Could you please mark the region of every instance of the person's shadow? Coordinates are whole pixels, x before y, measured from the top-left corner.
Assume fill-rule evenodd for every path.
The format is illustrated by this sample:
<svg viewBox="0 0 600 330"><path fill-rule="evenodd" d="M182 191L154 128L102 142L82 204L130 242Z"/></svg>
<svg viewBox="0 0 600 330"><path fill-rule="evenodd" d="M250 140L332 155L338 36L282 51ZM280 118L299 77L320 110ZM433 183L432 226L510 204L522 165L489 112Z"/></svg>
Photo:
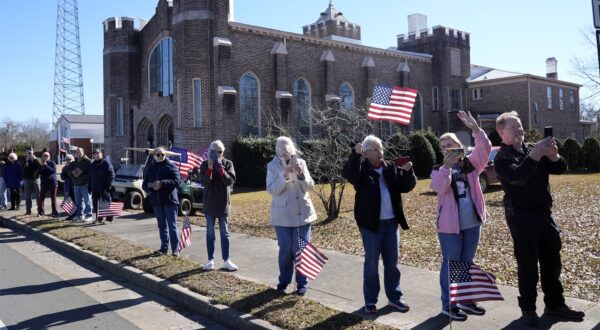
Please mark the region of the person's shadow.
<svg viewBox="0 0 600 330"><path fill-rule="evenodd" d="M535 329L547 330L552 328L555 324L563 322L583 322L583 319L579 320L568 320L560 318L554 316L550 316L543 314L540 318L540 326ZM519 317L501 329L504 330L515 330L524 329L528 328L522 321L520 317ZM596 325L593 329L600 329L600 325Z"/></svg>

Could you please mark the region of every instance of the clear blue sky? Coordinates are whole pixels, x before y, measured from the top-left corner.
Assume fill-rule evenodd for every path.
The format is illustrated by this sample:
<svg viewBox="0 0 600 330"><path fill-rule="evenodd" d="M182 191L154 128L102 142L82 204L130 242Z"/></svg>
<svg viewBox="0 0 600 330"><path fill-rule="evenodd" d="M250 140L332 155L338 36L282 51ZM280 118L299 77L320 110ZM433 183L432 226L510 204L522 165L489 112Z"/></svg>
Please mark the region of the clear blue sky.
<svg viewBox="0 0 600 330"><path fill-rule="evenodd" d="M595 56L595 50L586 43L581 31L593 27L591 1L538 0L477 1L473 0L418 0L414 1L380 0L369 2L362 0L334 0L334 4L348 20L362 25L362 41L364 45L385 48L396 45L396 34L407 33L407 14L418 13L427 15L429 27L441 25L471 33L471 63L511 71L545 76L545 58L557 57L559 79L582 83L568 73L573 70L570 61L573 56ZM33 117L52 122L56 17L56 0L14 1L1 1L0 22L1 33L0 42L0 120L7 117L22 121ZM87 114L103 114L102 60L103 34L102 21L115 15L149 19L153 14L158 0L79 0L80 35L83 70L85 108ZM235 0L235 21L301 34L302 26L315 22L328 4L328 0L283 1L279 0Z"/></svg>

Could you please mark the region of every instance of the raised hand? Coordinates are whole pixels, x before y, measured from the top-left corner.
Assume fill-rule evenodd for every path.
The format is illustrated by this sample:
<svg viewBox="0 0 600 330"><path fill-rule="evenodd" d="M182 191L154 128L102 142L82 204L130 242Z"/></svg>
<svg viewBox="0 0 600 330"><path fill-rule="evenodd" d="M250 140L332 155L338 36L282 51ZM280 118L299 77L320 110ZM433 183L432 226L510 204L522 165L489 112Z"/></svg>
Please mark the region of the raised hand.
<svg viewBox="0 0 600 330"><path fill-rule="evenodd" d="M355 146L355 150L357 154L362 154L363 152L363 150L362 143L357 143Z"/></svg>
<svg viewBox="0 0 600 330"><path fill-rule="evenodd" d="M473 117L470 112L459 111L457 115L462 122L471 130L474 132L478 132L481 130L477 123L477 122Z"/></svg>

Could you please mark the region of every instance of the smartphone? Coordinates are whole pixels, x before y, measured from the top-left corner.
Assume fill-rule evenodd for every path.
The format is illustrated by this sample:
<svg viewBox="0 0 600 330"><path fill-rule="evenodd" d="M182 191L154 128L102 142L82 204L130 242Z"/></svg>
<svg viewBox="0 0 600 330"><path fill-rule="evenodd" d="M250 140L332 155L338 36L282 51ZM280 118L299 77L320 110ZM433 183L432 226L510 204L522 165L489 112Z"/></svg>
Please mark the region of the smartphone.
<svg viewBox="0 0 600 330"><path fill-rule="evenodd" d="M449 148L448 150L453 153L458 154L459 159L460 158L464 158L465 156L465 152L463 148Z"/></svg>
<svg viewBox="0 0 600 330"><path fill-rule="evenodd" d="M210 149L209 151L209 155L210 159L214 162L217 162L217 153L216 149Z"/></svg>
<svg viewBox="0 0 600 330"><path fill-rule="evenodd" d="M290 158L290 165L295 169L298 164L298 160L296 155L291 155Z"/></svg>
<svg viewBox="0 0 600 330"><path fill-rule="evenodd" d="M393 160L396 166L401 167L405 165L407 163L411 161L411 157L409 156L402 156Z"/></svg>
<svg viewBox="0 0 600 330"><path fill-rule="evenodd" d="M548 126L544 127L544 136L545 138L551 136L553 136L553 127L551 126Z"/></svg>

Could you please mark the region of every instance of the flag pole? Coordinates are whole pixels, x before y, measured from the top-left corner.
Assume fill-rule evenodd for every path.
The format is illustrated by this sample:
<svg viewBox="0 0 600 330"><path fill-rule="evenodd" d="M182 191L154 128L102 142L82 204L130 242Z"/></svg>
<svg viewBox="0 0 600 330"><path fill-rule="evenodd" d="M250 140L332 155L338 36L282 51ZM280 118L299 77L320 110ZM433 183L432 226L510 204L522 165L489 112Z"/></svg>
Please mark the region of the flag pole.
<svg viewBox="0 0 600 330"><path fill-rule="evenodd" d="M452 330L452 319L451 315L452 311L451 298L451 292L450 287L451 289L451 283L450 278L451 280L450 267L450 261L448 257L447 261L447 265L448 271L447 276L448 282L448 290L449 316L449 320L450 330Z"/></svg>

